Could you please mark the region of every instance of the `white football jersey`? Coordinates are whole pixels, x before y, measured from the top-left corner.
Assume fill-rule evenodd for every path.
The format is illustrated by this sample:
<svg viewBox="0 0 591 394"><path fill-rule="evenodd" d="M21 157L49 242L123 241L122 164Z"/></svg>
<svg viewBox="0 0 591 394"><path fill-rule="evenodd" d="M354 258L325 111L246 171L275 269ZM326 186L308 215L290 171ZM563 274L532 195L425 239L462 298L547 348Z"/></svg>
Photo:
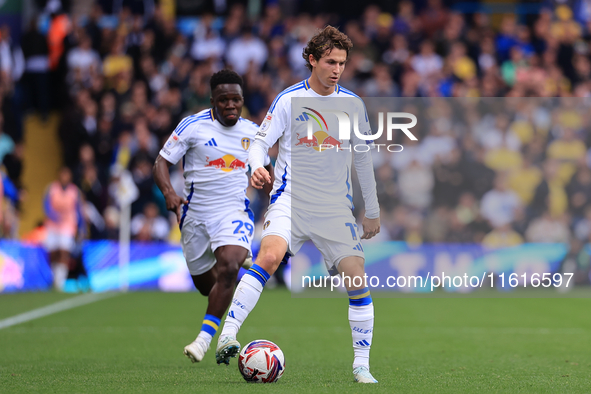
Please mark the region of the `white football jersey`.
<svg viewBox="0 0 591 394"><path fill-rule="evenodd" d="M270 203L278 202L289 204L294 208L322 212L331 209L353 208L351 173L352 159L352 146L359 146L361 151L367 147L367 154L371 154L368 149L373 146L373 142L359 139L353 131L353 111L357 116L359 133L366 135L372 134L364 105L357 95L338 85L330 96L321 96L311 89L306 79L280 93L272 104L256 136L256 141L262 141L269 149L278 141L279 152L275 166L275 181ZM327 111L332 109L346 113L350 120L350 139L339 140L339 126L337 116ZM313 125L313 139L307 139L307 123L311 118ZM321 146L329 144L340 149L325 149Z"/></svg>
<svg viewBox="0 0 591 394"><path fill-rule="evenodd" d="M175 164L182 158L185 182L185 197L190 203L183 207L183 218L188 212L194 214L197 220L223 214L229 209L240 209L249 210L249 201L246 196L248 163L248 151L258 129L258 125L241 117L233 127L225 127L215 119L212 108L182 119L161 150L160 155L170 163ZM270 161L267 156L266 165Z"/></svg>

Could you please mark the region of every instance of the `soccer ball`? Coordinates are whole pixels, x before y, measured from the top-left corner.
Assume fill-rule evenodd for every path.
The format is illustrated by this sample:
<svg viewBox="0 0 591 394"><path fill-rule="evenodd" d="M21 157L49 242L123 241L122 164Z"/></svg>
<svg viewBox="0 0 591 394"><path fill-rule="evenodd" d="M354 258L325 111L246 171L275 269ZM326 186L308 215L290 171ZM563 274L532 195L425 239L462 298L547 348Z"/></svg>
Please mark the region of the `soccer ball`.
<svg viewBox="0 0 591 394"><path fill-rule="evenodd" d="M283 353L279 347L273 342L266 340L256 340L247 344L240 352L238 363L239 371L247 382L268 383L276 382L283 374L285 367L285 361Z"/></svg>

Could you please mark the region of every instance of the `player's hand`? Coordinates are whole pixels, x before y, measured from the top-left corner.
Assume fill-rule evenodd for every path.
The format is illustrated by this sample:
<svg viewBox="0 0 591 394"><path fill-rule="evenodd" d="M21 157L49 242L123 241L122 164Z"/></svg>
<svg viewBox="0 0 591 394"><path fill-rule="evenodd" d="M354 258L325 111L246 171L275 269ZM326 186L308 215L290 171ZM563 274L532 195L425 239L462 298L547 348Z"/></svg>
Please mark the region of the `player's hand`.
<svg viewBox="0 0 591 394"><path fill-rule="evenodd" d="M254 188L259 189L261 189L265 183L271 183L271 177L269 173L264 167L259 167L251 176L251 184Z"/></svg>
<svg viewBox="0 0 591 394"><path fill-rule="evenodd" d="M181 216L181 206L185 205L190 202L179 196L176 193L172 192L166 195L165 194L166 207L167 205L167 210L171 211L175 213L177 217L177 224L180 224Z"/></svg>
<svg viewBox="0 0 591 394"><path fill-rule="evenodd" d="M364 232L360 239L370 239L376 235L380 232L380 219L379 217L375 219L369 219L365 216L362 222L363 230L363 231Z"/></svg>

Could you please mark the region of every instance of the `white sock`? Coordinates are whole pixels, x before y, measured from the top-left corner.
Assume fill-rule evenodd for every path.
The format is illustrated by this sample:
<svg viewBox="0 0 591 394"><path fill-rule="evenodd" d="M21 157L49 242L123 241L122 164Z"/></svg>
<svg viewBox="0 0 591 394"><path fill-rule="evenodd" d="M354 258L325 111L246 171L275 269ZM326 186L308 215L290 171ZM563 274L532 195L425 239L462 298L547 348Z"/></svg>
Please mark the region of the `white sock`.
<svg viewBox="0 0 591 394"><path fill-rule="evenodd" d="M369 356L373 333L374 317L374 310L373 303L366 305L358 306L350 305L348 313L349 320L352 333L354 356L353 368L361 366L367 366L369 369Z"/></svg>
<svg viewBox="0 0 591 394"><path fill-rule="evenodd" d="M220 335L220 339L224 338L228 336L236 337L241 326L256 305L259 299L269 275L257 265L255 263L251 268L242 278L236 289L229 311L225 319L223 329Z"/></svg>
<svg viewBox="0 0 591 394"><path fill-rule="evenodd" d="M54 286L56 289L62 291L69 272L68 266L65 263L58 262L53 265Z"/></svg>
<svg viewBox="0 0 591 394"><path fill-rule="evenodd" d="M204 331L201 331L197 337L196 340L202 339L207 345L209 347L210 344L213 338L214 337L210 334Z"/></svg>
<svg viewBox="0 0 591 394"><path fill-rule="evenodd" d="M196 340L200 339L205 342L207 345L206 351L208 349L213 337L215 334L221 322L219 318L213 315L206 314L203 321L201 330L199 334L196 339Z"/></svg>

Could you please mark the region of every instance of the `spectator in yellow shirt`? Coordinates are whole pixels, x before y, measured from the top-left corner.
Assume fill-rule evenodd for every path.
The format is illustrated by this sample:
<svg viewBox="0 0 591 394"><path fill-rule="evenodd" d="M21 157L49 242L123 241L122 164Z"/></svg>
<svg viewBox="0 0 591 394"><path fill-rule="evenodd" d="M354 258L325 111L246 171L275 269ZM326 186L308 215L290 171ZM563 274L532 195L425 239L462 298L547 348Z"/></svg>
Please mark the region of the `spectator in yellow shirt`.
<svg viewBox="0 0 591 394"><path fill-rule="evenodd" d="M511 225L508 223L501 226L495 228L489 233L485 236L482 242L483 246L493 249L516 246L523 243L523 239L521 235L511 228Z"/></svg>
<svg viewBox="0 0 591 394"><path fill-rule="evenodd" d="M563 182L565 184L569 182L576 169L575 163L586 156L586 148L584 143L578 139L574 131L569 128L565 128L561 137L555 140L548 146L547 153L547 157L551 159L555 159L560 161L559 173L559 177Z"/></svg>

